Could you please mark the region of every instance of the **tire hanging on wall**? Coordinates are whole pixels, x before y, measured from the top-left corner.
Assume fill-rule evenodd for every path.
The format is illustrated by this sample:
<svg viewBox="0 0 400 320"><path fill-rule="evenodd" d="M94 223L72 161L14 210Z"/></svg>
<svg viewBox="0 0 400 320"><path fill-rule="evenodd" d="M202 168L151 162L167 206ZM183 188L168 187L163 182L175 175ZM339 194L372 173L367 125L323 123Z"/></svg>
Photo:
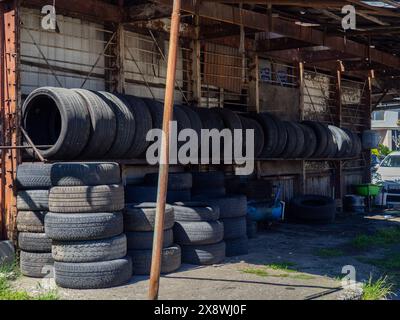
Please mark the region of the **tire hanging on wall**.
<svg viewBox="0 0 400 320"><path fill-rule="evenodd" d="M79 157L83 159L98 159L104 156L110 149L115 139L117 127L117 124L113 110L107 102L96 94L88 90L82 89L71 89L81 97L82 102L87 109L89 113L91 126L89 138L87 145Z"/></svg>
<svg viewBox="0 0 400 320"><path fill-rule="evenodd" d="M22 123L29 136L35 145L51 145L51 147L39 149L41 154L45 159L74 159L78 157L86 146L89 139L90 129L90 122L89 113L82 101L81 97L74 91L62 88L43 87L33 91L25 101L22 110ZM37 157L32 149L26 150L31 157Z"/></svg>

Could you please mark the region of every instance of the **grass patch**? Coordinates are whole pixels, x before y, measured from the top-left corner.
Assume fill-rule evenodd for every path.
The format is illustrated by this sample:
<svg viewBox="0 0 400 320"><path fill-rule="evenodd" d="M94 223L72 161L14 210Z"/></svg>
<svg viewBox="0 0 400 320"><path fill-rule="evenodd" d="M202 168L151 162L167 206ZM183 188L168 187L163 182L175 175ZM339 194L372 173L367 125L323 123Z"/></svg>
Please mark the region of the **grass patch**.
<svg viewBox="0 0 400 320"><path fill-rule="evenodd" d="M253 268L250 268L242 270L243 273L251 274L263 277L265 277L269 276L269 274L266 270Z"/></svg>
<svg viewBox="0 0 400 320"><path fill-rule="evenodd" d="M392 228L382 229L371 235L360 235L356 237L351 241L351 245L359 249L366 249L373 246L386 246L391 244L400 243L400 227L396 227Z"/></svg>
<svg viewBox="0 0 400 320"><path fill-rule="evenodd" d="M374 266L390 271L400 271L400 253L392 253L384 257L383 259L363 259L363 262L374 265Z"/></svg>
<svg viewBox="0 0 400 320"><path fill-rule="evenodd" d="M320 249L314 254L320 257L325 258L339 257L344 255L344 253L342 250L335 248L324 248Z"/></svg>
<svg viewBox="0 0 400 320"><path fill-rule="evenodd" d="M292 262L277 262L279 263L274 263L266 264L265 266L273 270L276 270L290 272L294 272L298 271L295 268L296 264Z"/></svg>
<svg viewBox="0 0 400 320"><path fill-rule="evenodd" d="M11 286L11 282L14 281L21 275L18 267L17 263L9 265L4 265L0 267L0 300L53 300L57 300L59 299L57 291L53 290L34 296L25 291L20 291L14 290Z"/></svg>
<svg viewBox="0 0 400 320"><path fill-rule="evenodd" d="M364 283L362 287L363 291L363 293L361 299L364 300L380 300L388 298L389 296L393 294L392 290L393 286L388 280L387 277L382 277L374 281L371 276L368 282Z"/></svg>
<svg viewBox="0 0 400 320"><path fill-rule="evenodd" d="M262 277L287 278L304 280L308 280L315 279L315 277L310 275L298 273L294 270L289 269L288 270L289 266L286 266L286 268L280 267L271 268L270 265L265 266L274 270L283 271L281 270L286 271L286 273L282 273L276 274L270 273L264 268L247 268L240 271L244 273L256 275ZM295 274L293 273L296 272Z"/></svg>

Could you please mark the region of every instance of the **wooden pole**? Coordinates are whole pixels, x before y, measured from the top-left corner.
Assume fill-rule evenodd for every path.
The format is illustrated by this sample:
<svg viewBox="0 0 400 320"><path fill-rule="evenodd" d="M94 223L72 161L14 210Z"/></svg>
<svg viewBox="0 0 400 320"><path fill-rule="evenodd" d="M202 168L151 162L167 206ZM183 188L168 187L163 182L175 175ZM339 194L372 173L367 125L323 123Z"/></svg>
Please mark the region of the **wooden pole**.
<svg viewBox="0 0 400 320"><path fill-rule="evenodd" d="M169 168L169 151L170 121L172 120L173 112L176 71L180 18L181 0L174 0L171 22L171 26L166 84L163 123L163 136L161 148L158 188L156 216L152 257L151 271L149 289L149 299L154 300L158 299L159 284L161 267L161 257L163 245L164 219L165 210Z"/></svg>

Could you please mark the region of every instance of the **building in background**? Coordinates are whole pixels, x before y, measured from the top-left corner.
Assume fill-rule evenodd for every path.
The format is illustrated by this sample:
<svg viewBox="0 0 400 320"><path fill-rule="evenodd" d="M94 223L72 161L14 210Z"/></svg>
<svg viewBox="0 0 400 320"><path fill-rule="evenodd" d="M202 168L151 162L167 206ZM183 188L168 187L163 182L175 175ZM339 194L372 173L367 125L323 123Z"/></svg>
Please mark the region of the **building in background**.
<svg viewBox="0 0 400 320"><path fill-rule="evenodd" d="M391 150L396 151L400 150L400 123L399 118L400 112L400 108L387 111L377 111L373 112L372 117L372 129L377 131L381 138L381 144L387 147Z"/></svg>

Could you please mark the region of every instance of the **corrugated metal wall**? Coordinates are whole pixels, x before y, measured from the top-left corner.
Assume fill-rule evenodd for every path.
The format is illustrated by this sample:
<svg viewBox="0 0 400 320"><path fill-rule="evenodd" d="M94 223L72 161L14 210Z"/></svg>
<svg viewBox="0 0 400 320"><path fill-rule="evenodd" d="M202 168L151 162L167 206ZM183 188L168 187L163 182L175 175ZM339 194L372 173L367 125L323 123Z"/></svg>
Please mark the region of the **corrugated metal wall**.
<svg viewBox="0 0 400 320"><path fill-rule="evenodd" d="M167 67L168 49L169 41L161 40L155 43L151 36L147 36L125 30L125 50L124 55L125 59L124 66L125 70L126 92L136 96L152 98L153 96L158 100L164 100L164 92ZM187 68L188 64L184 62L182 51L190 49L181 48L179 51L176 76L177 82L176 87L181 87L187 97L189 92L183 90L185 86L184 79L184 73L190 72ZM181 92L178 88L175 92L175 100L177 103L182 102L183 98ZM164 60L160 50L164 54L166 61Z"/></svg>
<svg viewBox="0 0 400 320"><path fill-rule="evenodd" d="M41 27L42 15L39 10L22 8L21 17L21 85L22 95L28 94L37 87L48 86L75 88L82 87L93 90L105 90L105 58L102 53L107 42L105 38L113 32L104 29L102 25L68 17L57 15L57 21L59 32L52 30L46 30Z"/></svg>

